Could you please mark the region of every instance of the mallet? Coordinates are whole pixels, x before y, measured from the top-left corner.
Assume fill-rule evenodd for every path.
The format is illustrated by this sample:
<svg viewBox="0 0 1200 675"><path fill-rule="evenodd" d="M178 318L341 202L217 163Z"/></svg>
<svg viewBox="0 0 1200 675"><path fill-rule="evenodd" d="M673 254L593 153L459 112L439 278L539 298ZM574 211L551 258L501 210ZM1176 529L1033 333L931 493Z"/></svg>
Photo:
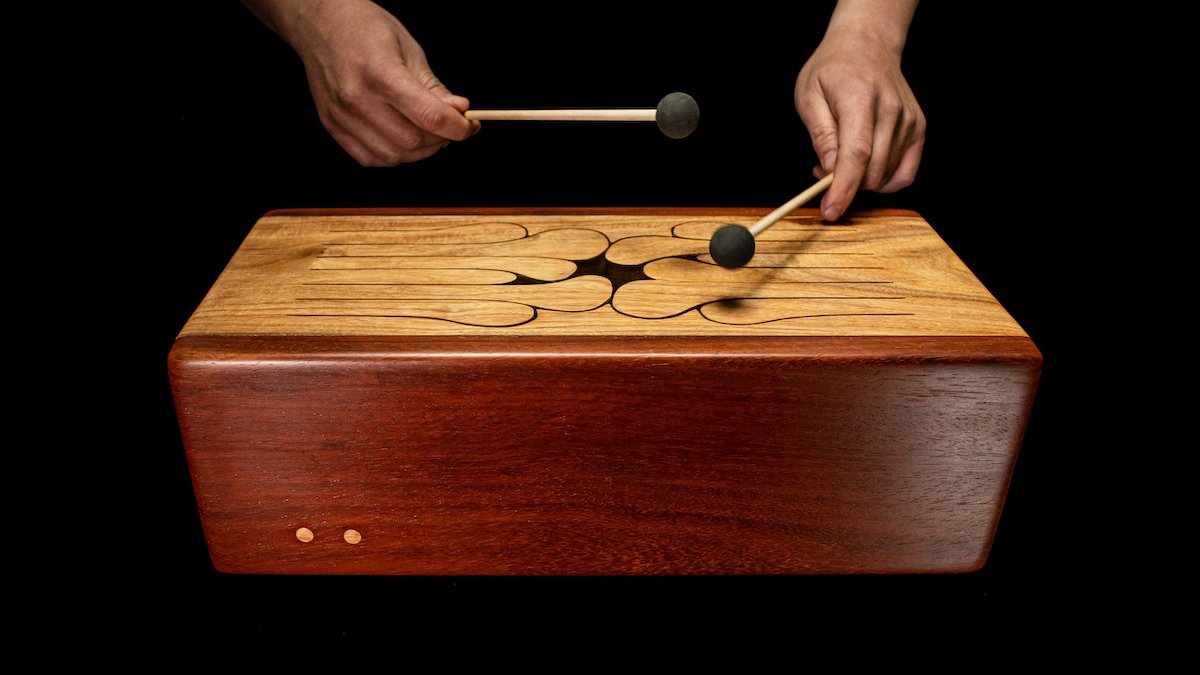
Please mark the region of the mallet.
<svg viewBox="0 0 1200 675"><path fill-rule="evenodd" d="M469 119L484 121L491 120L563 121L654 121L664 135L674 139L684 138L692 133L698 125L699 109L693 97L683 92L674 92L662 98L656 109L532 109L500 110L468 110L464 115Z"/></svg>
<svg viewBox="0 0 1200 675"><path fill-rule="evenodd" d="M724 225L715 232L710 240L709 252L716 263L722 267L733 268L744 266L753 257L755 250L755 237L760 233L791 212L827 189L834 179L831 172L816 183L761 219L749 228L733 223Z"/></svg>

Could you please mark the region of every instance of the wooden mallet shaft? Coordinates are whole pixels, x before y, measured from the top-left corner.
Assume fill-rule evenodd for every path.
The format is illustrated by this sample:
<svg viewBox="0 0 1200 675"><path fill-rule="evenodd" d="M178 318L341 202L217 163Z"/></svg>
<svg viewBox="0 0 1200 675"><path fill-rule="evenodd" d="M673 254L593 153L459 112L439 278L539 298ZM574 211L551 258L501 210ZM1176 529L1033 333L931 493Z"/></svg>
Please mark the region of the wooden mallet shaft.
<svg viewBox="0 0 1200 675"><path fill-rule="evenodd" d="M468 110L463 114L469 119L482 121L499 120L530 121L589 121L612 122L656 122L661 132L671 138L678 139L690 135L698 125L699 111L696 101L690 96L681 92L674 92L664 97L655 109L526 109Z"/></svg>
<svg viewBox="0 0 1200 675"><path fill-rule="evenodd" d="M716 230L710 239L709 248L710 255L718 265L728 268L741 267L751 260L755 252L757 235L800 206L812 199L826 189L834 181L831 173L820 180L759 220L750 229L734 223L727 224Z"/></svg>
<svg viewBox="0 0 1200 675"><path fill-rule="evenodd" d="M657 109L510 109L508 110L469 110L464 114L468 119L484 121L495 120L538 121L609 121L652 122L656 121Z"/></svg>
<svg viewBox="0 0 1200 675"><path fill-rule="evenodd" d="M756 236L792 211L806 203L827 189L833 180L833 174L829 173L810 187L762 218L749 228L751 235Z"/></svg>

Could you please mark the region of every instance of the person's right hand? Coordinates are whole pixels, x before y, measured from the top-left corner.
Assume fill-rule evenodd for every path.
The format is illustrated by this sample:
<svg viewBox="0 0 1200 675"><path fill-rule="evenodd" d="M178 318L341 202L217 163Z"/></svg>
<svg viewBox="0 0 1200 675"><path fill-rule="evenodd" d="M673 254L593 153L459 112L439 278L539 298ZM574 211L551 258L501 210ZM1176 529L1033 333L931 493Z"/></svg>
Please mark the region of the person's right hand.
<svg viewBox="0 0 1200 675"><path fill-rule="evenodd" d="M820 164L813 169L818 178L833 172L835 178L822 199L822 217L831 222L842 217L860 188L890 194L913 183L921 160L926 130L926 118L900 69L900 62L907 31L917 4L916 0L839 0L824 39L800 71L795 88L796 109L807 127Z"/></svg>
<svg viewBox="0 0 1200 675"><path fill-rule="evenodd" d="M292 45L302 59L320 120L338 144L363 166L389 166L426 159L453 141L465 140L479 130L479 123L463 117L470 104L466 98L452 94L431 71L421 47L397 18L369 0L345 0L316 2L292 0L246 0L248 6Z"/></svg>

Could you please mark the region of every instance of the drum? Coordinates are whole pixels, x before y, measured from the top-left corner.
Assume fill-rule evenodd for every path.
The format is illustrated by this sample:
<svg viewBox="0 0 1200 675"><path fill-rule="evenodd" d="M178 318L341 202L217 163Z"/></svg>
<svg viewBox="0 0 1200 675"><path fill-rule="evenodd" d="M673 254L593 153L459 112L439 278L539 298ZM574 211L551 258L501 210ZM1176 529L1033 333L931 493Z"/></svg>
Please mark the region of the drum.
<svg viewBox="0 0 1200 675"><path fill-rule="evenodd" d="M829 226L812 210L799 210L760 234L754 259L738 270L716 266L708 254L708 237L725 222L752 223L770 209L623 209L274 210L259 220L180 333L169 355L169 372L199 511L214 566L230 573L474 575L898 573L971 571L986 562L1039 378L1042 356L1026 333L917 213L865 210Z"/></svg>

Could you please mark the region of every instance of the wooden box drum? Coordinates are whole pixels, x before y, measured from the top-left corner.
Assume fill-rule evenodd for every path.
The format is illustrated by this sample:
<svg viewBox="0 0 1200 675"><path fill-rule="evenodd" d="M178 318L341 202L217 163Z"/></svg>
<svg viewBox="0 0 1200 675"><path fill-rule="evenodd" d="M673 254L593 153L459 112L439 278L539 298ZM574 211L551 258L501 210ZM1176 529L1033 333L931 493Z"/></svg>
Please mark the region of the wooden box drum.
<svg viewBox="0 0 1200 675"><path fill-rule="evenodd" d="M215 568L230 573L471 575L868 573L959 572L977 569L986 561L1037 384L1042 358L1029 337L919 215L906 211L864 211L837 225L823 225L813 210L800 210L760 234L754 258L742 269L719 268L708 255L709 238L723 223L754 223L767 209L275 210L259 220L180 334L168 358L178 417L208 546Z"/></svg>

